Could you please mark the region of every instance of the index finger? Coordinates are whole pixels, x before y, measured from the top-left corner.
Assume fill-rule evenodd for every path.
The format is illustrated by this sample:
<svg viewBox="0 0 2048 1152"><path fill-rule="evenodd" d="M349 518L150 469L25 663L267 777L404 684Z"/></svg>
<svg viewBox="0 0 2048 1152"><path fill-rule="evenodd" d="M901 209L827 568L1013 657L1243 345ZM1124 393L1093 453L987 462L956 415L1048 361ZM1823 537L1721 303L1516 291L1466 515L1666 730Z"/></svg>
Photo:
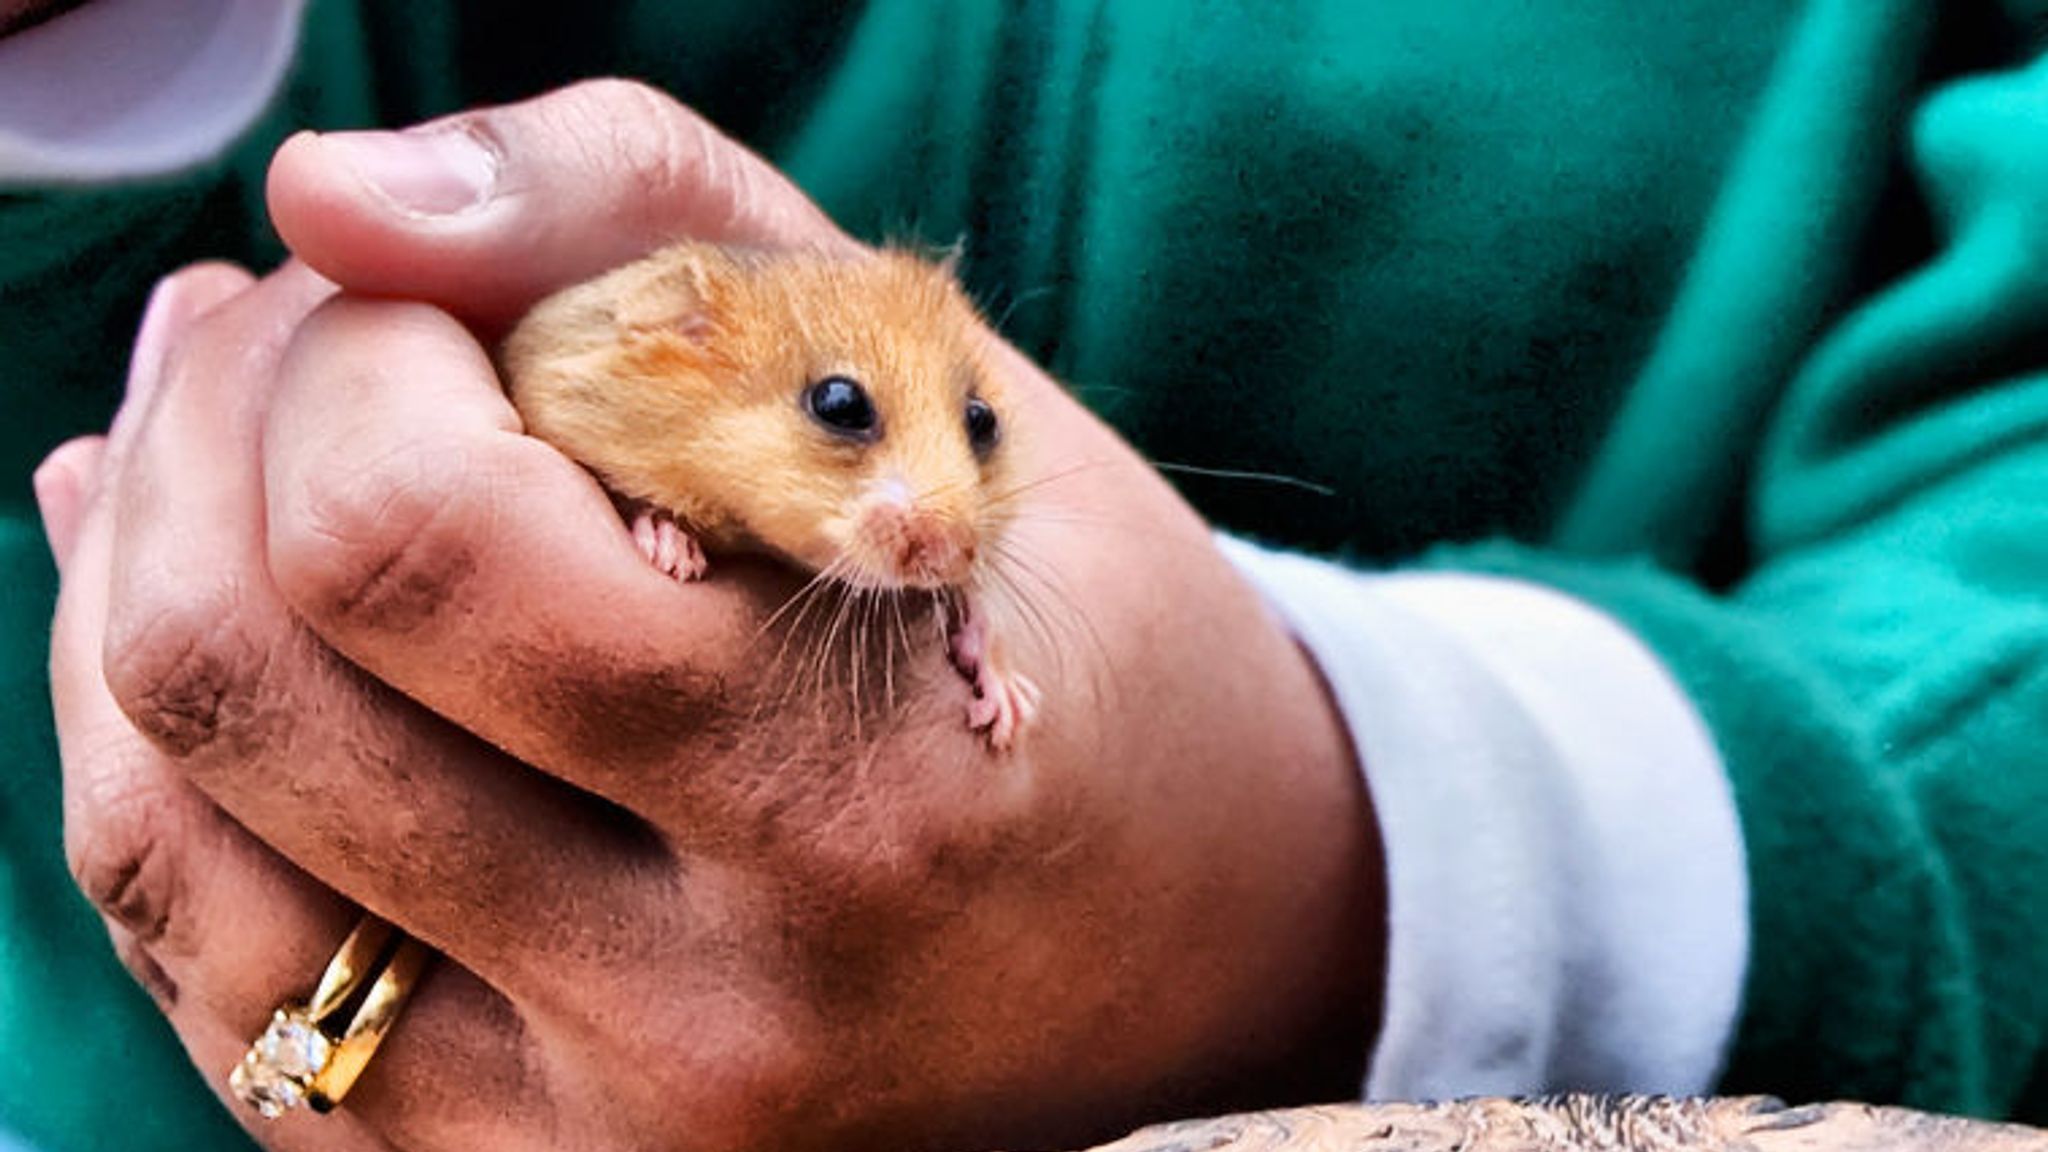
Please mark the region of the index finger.
<svg viewBox="0 0 2048 1152"><path fill-rule="evenodd" d="M776 582L735 579L681 587L654 571L635 550L611 502L587 473L548 446L525 435L484 352L450 316L424 305L340 297L316 311L294 341L264 439L270 566L280 592L325 640L378 678L513 754L647 817L648 771L663 766L685 735L731 722L747 674L741 663Z"/></svg>

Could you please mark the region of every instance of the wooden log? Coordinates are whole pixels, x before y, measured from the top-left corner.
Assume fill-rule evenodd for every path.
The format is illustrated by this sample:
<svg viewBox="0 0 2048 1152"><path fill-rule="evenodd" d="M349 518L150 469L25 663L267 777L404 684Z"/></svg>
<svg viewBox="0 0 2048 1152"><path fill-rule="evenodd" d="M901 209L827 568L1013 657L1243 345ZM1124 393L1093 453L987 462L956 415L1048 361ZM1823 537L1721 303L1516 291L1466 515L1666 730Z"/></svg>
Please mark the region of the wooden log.
<svg viewBox="0 0 2048 1152"><path fill-rule="evenodd" d="M1093 1152L1583 1152L2030 1152L2048 1152L2048 1130L1846 1102L1791 1107L1770 1097L1684 1098L1571 1095L1528 1099L1481 1098L1426 1104L1332 1105L1243 1114L1149 1127Z"/></svg>

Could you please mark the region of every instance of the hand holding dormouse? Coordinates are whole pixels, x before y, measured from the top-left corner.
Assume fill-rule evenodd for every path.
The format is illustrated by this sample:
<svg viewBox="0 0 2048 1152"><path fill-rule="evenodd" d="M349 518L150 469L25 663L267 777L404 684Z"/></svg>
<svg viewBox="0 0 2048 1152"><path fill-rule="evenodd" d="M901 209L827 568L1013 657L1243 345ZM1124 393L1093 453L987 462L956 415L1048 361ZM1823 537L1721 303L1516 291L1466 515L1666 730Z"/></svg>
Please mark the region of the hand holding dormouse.
<svg viewBox="0 0 2048 1152"><path fill-rule="evenodd" d="M603 82L427 129L430 149L479 148L476 199L433 213L395 207L339 138L295 140L274 166L270 202L282 233L304 263L257 283L219 267L186 272L161 292L112 441L72 446L54 465L52 541L65 573L53 658L73 860L133 967L151 983L202 1070L215 1082L272 1007L312 975L360 903L444 954L343 1112L261 1129L280 1148L933 1147L1078 1143L1159 1115L1262 1102L1260 1074L1313 1066L1332 1094L1357 1070L1380 947L1371 823L1341 733L1304 658L1212 548L1205 527L1125 446L1012 349L989 344L1019 436L1013 544L1048 573L1077 626L1029 739L997 757L959 713L969 691L940 644L896 649L894 704L876 719L828 690L792 690L762 638L801 640L820 624L775 617L805 580L780 560L739 558L684 586L647 564L608 495L583 468L524 432L494 373L488 347L534 300L686 234L733 245L855 248L785 182L684 111L638 88ZM1325 1065L1315 1047L1333 1018L1350 1049Z"/></svg>

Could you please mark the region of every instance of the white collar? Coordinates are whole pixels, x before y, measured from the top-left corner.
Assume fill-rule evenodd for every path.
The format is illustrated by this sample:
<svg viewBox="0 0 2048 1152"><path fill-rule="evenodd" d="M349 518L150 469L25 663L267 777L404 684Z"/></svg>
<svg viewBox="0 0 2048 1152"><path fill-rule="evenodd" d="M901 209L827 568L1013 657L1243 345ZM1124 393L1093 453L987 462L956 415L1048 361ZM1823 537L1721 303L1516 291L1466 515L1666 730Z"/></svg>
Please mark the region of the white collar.
<svg viewBox="0 0 2048 1152"><path fill-rule="evenodd" d="M0 40L0 184L103 182L165 174L203 162L220 153L260 115L289 69L305 0L98 0Z"/></svg>

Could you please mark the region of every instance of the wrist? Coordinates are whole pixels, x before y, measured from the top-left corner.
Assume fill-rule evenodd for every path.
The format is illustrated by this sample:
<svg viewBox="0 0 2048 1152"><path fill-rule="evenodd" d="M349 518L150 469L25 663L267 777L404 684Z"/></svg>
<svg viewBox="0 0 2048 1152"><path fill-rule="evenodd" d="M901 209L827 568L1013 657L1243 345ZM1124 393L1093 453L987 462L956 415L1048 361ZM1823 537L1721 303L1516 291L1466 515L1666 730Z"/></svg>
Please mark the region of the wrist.
<svg viewBox="0 0 2048 1152"><path fill-rule="evenodd" d="M1260 990L1241 1005L1240 1034L1268 1038L1262 1050L1237 1065L1229 1086L1204 1107L1221 1112L1358 1097L1380 1021L1387 946L1387 885L1381 832L1360 760L1340 708L1313 657L1248 584L1237 581L1254 608L1259 636L1230 646L1258 691L1243 697L1253 733L1239 752L1262 767L1246 774L1254 780L1261 809L1244 808L1241 824L1259 829L1264 853L1240 865L1262 877L1238 933L1244 986Z"/></svg>
<svg viewBox="0 0 2048 1152"><path fill-rule="evenodd" d="M1289 691L1301 705L1284 738L1293 742L1293 780L1276 781L1274 786L1301 803L1293 821L1305 831L1298 841L1302 899L1295 932L1281 937L1286 982L1304 990L1289 1024L1294 1040L1280 1049L1273 1064L1250 1077L1244 1099L1230 1102L1233 1109L1359 1097L1382 1014L1387 946L1387 887L1383 840L1361 759L1328 685L1309 652L1289 634L1286 644L1295 662Z"/></svg>

